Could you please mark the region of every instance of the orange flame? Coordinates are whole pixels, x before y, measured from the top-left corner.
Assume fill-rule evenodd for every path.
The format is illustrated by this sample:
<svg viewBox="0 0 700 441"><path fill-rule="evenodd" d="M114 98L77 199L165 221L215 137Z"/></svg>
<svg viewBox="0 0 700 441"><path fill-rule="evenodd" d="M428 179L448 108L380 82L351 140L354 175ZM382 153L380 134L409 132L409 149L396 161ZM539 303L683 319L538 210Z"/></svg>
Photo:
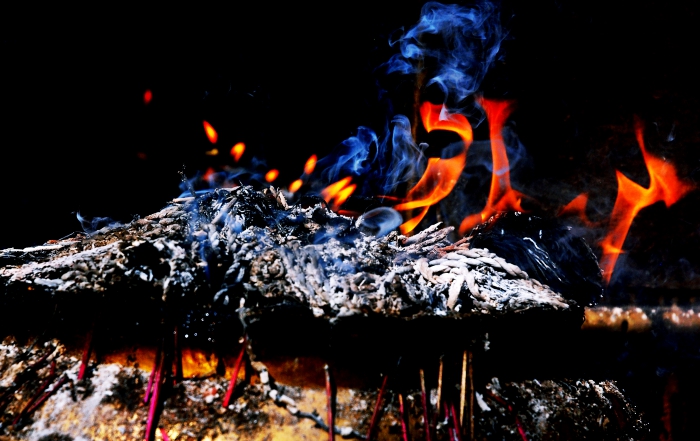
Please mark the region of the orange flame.
<svg viewBox="0 0 700 441"><path fill-rule="evenodd" d="M356 188L356 184L350 184L352 179L351 177L347 177L330 185L321 191L321 195L330 205L331 210L335 211L346 201Z"/></svg>
<svg viewBox="0 0 700 441"><path fill-rule="evenodd" d="M317 161L317 156L314 154L309 158L305 164L304 168L304 172L306 175L310 175L314 171Z"/></svg>
<svg viewBox="0 0 700 441"><path fill-rule="evenodd" d="M205 152L205 155L210 156L215 156L219 154L219 152L217 148L214 148L210 150Z"/></svg>
<svg viewBox="0 0 700 441"><path fill-rule="evenodd" d="M336 196L338 192L347 186L351 182L352 178L347 176L346 178L329 185L321 191L321 195L325 201L329 201Z"/></svg>
<svg viewBox="0 0 700 441"><path fill-rule="evenodd" d="M585 211L588 201L588 193L582 193L568 203L566 206L562 207L557 216L565 216L578 217L583 224L588 227L594 227L595 225L588 217Z"/></svg>
<svg viewBox="0 0 700 441"><path fill-rule="evenodd" d="M339 191L335 198L334 204L331 204L331 209L335 211L352 195L356 188L356 184L351 184Z"/></svg>
<svg viewBox="0 0 700 441"><path fill-rule="evenodd" d="M450 114L444 106L425 102L420 109L423 124L427 132L434 130L443 130L455 132L462 138L465 147L458 155L448 159L434 158L429 158L425 172L417 184L408 192L404 202L394 206L396 210L403 211L418 208L423 208L420 213L400 226L401 234L407 234L416 227L427 213L430 206L434 205L448 195L455 186L466 163L467 150L473 139L472 127L462 114Z"/></svg>
<svg viewBox="0 0 700 441"><path fill-rule="evenodd" d="M601 264L604 279L608 284L618 257L621 252L629 229L634 219L640 210L662 200L668 208L695 187L680 180L673 165L647 152L644 144L642 124L637 120L636 129L636 137L648 171L650 179L649 188L645 188L634 182L620 172L616 170L618 193L611 215L610 230L607 236L601 242L602 251Z"/></svg>
<svg viewBox="0 0 700 441"><path fill-rule="evenodd" d="M276 180L279 175L279 171L276 169L270 169L265 175L265 180L269 183L270 183Z"/></svg>
<svg viewBox="0 0 700 441"><path fill-rule="evenodd" d="M467 216L462 222L459 229L460 234L464 234L472 228L498 212L507 211L523 211L521 206L522 194L512 189L510 181L509 163L502 134L503 126L513 110L514 102L510 101L491 100L480 98L479 102L486 113L489 124L493 171L489 195L485 207L481 212Z"/></svg>
<svg viewBox="0 0 700 441"><path fill-rule="evenodd" d="M204 180L208 182L212 182L214 176L216 172L215 171L212 167L209 167L206 171L202 178Z"/></svg>
<svg viewBox="0 0 700 441"><path fill-rule="evenodd" d="M203 125L206 135L211 143L214 144L216 143L218 139L218 135L216 131L210 123L205 120L204 119L203 124Z"/></svg>
<svg viewBox="0 0 700 441"><path fill-rule="evenodd" d="M298 191L301 187L303 185L303 181L300 179L298 179L294 181L289 185L289 191L290 193L294 193Z"/></svg>
<svg viewBox="0 0 700 441"><path fill-rule="evenodd" d="M237 143L231 148L230 153L236 162L238 162L245 150L245 144L242 142L238 142L240 143Z"/></svg>
<svg viewBox="0 0 700 441"><path fill-rule="evenodd" d="M149 89L147 89L144 93L143 97L144 105L148 105L151 101L153 97L152 91Z"/></svg>

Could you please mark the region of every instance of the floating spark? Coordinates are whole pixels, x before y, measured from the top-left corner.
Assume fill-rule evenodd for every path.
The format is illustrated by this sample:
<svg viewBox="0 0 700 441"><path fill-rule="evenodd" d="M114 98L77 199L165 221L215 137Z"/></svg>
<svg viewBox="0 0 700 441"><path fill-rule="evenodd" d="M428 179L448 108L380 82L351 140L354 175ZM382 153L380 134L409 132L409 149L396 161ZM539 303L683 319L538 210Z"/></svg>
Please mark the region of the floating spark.
<svg viewBox="0 0 700 441"><path fill-rule="evenodd" d="M216 143L218 139L218 135L216 131L210 123L205 120L203 122L203 126L207 137L212 144Z"/></svg>

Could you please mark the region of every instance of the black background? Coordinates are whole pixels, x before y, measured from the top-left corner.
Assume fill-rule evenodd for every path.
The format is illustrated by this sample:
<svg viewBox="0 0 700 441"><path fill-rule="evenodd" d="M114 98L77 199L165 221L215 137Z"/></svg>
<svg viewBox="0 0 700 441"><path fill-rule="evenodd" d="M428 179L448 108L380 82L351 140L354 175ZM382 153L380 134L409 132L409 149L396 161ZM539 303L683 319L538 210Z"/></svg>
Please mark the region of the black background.
<svg viewBox="0 0 700 441"><path fill-rule="evenodd" d="M263 2L183 9L110 8L102 5L82 10L3 9L0 46L0 183L2 207L0 248L30 246L80 230L75 211L87 217L104 216L123 221L155 211L179 193L179 170L191 175L210 166L231 162L225 153L236 141L248 144L246 161L254 154L281 170L280 186L298 177L309 153L324 155L361 125L377 126L387 109L378 103L377 67L393 53L387 41L401 26L410 27L418 21L422 2L359 2L321 5L286 3L281 6ZM634 114L640 116L663 137L673 128L676 140L664 152L681 165L681 176L697 180L697 77L696 57L698 7L655 1L619 3L613 8L601 1L503 3L501 10L508 37L503 46L504 57L483 82L486 95L518 99L519 133L538 172L552 183L588 171L586 182L614 185L614 166L634 173L636 163L606 144L604 127L628 128L622 149L639 162L631 127ZM205 118L219 130L220 158L204 155L211 146L201 128ZM142 93L153 90L153 101L145 107ZM614 195L601 207L610 209ZM555 167L541 165L554 160Z"/></svg>

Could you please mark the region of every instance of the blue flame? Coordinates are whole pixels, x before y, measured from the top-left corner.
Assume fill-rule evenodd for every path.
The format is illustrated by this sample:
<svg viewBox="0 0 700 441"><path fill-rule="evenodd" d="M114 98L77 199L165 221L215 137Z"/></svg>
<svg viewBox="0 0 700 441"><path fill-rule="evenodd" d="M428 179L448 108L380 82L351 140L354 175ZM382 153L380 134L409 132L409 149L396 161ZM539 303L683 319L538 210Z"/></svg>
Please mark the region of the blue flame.
<svg viewBox="0 0 700 441"><path fill-rule="evenodd" d="M481 2L474 6L445 5L430 1L423 6L419 23L391 44L399 43L400 53L393 56L386 64L388 73L415 74L425 69L429 79L426 85L436 84L440 87L447 99L451 98L456 103L477 91L487 71L498 55L503 36L498 9L493 3Z"/></svg>

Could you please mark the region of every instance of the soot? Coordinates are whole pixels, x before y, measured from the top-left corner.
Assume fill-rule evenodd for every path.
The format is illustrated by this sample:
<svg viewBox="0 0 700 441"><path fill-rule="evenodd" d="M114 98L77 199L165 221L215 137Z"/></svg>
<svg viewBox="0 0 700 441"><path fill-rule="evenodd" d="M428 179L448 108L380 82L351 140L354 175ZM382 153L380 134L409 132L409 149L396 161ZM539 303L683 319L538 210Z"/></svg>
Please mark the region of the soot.
<svg viewBox="0 0 700 441"><path fill-rule="evenodd" d="M545 284L565 297L574 300L581 306L590 306L596 304L602 296L603 290L602 273L594 253L583 239L572 234L569 228L555 219L546 219L517 212L496 215L484 224L477 227L472 231L471 245L476 248L486 248L521 268L534 278Z"/></svg>

